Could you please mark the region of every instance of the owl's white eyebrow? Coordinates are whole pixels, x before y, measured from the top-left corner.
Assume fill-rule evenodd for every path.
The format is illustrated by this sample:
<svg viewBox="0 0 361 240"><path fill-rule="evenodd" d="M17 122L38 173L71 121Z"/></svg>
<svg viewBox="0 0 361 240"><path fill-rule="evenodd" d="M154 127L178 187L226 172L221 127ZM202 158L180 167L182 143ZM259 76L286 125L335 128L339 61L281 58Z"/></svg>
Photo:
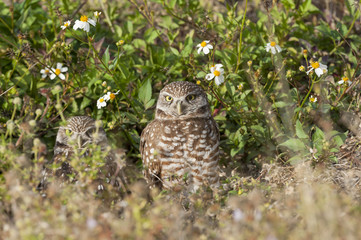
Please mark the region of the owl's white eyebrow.
<svg viewBox="0 0 361 240"><path fill-rule="evenodd" d="M187 96L191 94L194 94L198 92L199 91L194 91L189 93L188 92ZM164 91L164 92L161 93L164 94L173 95L169 93Z"/></svg>

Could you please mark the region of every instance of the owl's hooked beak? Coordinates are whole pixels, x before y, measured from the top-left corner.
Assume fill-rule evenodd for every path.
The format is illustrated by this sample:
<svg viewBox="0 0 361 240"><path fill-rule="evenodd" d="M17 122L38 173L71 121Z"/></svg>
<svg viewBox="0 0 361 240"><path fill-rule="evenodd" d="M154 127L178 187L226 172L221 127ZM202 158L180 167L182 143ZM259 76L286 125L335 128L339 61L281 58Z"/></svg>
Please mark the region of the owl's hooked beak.
<svg viewBox="0 0 361 240"><path fill-rule="evenodd" d="M178 101L177 104L177 109L178 115L181 115L182 113L182 101Z"/></svg>

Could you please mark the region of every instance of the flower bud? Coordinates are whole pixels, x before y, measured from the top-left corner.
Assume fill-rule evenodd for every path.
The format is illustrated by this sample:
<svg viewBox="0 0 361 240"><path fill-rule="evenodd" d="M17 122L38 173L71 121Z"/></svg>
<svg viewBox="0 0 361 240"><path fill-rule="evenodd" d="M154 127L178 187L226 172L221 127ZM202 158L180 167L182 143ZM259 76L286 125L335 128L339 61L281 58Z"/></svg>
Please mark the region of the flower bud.
<svg viewBox="0 0 361 240"><path fill-rule="evenodd" d="M290 78L292 75L291 69L290 71L289 69L286 73L286 77Z"/></svg>

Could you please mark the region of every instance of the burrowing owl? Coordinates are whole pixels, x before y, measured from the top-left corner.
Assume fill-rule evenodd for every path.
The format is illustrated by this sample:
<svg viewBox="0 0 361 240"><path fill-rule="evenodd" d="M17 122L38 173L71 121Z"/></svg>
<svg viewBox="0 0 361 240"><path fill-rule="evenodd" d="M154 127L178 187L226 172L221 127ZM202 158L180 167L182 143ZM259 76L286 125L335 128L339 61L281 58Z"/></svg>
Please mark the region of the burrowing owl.
<svg viewBox="0 0 361 240"><path fill-rule="evenodd" d="M90 153L88 148L90 144L94 144L100 146L102 151L106 151L109 147L106 134L103 128L99 126L96 126L95 120L86 116L77 116L67 119L67 126L61 126L58 131L54 151L54 155L52 163L54 163L59 166L54 173L45 168L43 174L44 176L41 185L44 186L46 181L47 176L51 172L62 182L68 181L73 182L77 181L78 172L70 165L70 159L76 153L83 157L88 156ZM115 186L120 186L116 179L119 169L114 159L113 155L110 152L105 158L104 163L95 163L95 165L99 165L99 169L97 169L97 179L93 182L97 184L97 190L103 190L106 183L111 183ZM82 162L76 164L80 166L79 168L85 171L89 171L87 164Z"/></svg>
<svg viewBox="0 0 361 240"><path fill-rule="evenodd" d="M178 185L189 185L192 192L197 189L203 184L215 187L219 184L218 164L219 152L219 131L216 123L211 115L210 108L207 100L207 96L200 86L189 82L179 81L166 85L160 92L156 108L155 120L148 124L141 134L140 150L143 163L145 177L150 184L159 186L168 189Z"/></svg>

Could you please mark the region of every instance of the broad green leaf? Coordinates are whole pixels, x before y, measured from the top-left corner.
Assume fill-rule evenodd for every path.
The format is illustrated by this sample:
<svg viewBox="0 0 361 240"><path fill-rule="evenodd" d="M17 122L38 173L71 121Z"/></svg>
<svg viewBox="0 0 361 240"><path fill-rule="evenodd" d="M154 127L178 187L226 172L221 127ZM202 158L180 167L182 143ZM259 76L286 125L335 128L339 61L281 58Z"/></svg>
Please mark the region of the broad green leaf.
<svg viewBox="0 0 361 240"><path fill-rule="evenodd" d="M179 51L176 49L172 47L170 47L171 52L177 56L179 56Z"/></svg>
<svg viewBox="0 0 361 240"><path fill-rule="evenodd" d="M150 79L147 79L143 85L139 88L138 97L143 103L145 105L151 100L152 92L151 82Z"/></svg>
<svg viewBox="0 0 361 240"><path fill-rule="evenodd" d="M286 147L292 151L304 151L306 150L306 146L305 145L300 139L292 138L288 140L278 145Z"/></svg>
<svg viewBox="0 0 361 240"><path fill-rule="evenodd" d="M298 119L296 122L296 133L297 137L303 139L301 138L307 139L308 137L308 136L304 131L301 123Z"/></svg>

